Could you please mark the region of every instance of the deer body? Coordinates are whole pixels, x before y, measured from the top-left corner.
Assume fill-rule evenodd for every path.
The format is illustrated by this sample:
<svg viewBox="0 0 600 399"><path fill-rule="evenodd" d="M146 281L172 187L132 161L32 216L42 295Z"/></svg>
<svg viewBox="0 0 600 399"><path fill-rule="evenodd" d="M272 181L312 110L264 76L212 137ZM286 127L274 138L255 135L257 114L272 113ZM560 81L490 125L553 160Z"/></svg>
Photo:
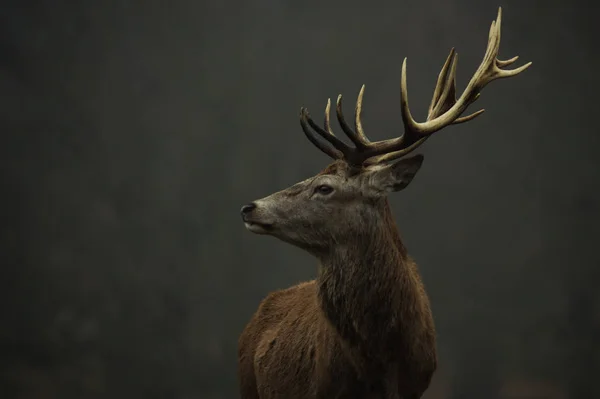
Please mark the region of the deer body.
<svg viewBox="0 0 600 399"><path fill-rule="evenodd" d="M364 231L359 238L365 245L347 248L339 248L321 259L318 278L285 290L272 293L262 302L259 309L242 334L239 341L240 367L239 372L243 398L399 398L398 392L411 392L416 399L426 390L436 367L436 350L434 325L428 301L415 264L407 255L401 242L386 199L382 199L380 207L382 225L373 226L373 231Z"/></svg>
<svg viewBox="0 0 600 399"><path fill-rule="evenodd" d="M495 79L514 76L526 69L531 63L512 70L500 69L515 62L517 57L504 61L497 59L500 37L501 9L498 16L491 26L487 50L483 61L460 97L455 99L455 70L457 57L453 48L440 73L426 121L419 123L412 118L408 106L406 82L406 59L403 65L401 81L401 108L405 131L400 138L371 142L364 133L361 121L363 86L357 99L354 130L345 121L339 95L336 110L339 124L355 146L351 147L335 136L329 122L329 101L326 108L324 127L319 127L302 108L300 121L307 138L335 161L319 174L286 189L244 206L241 211L246 228L253 233L273 236L311 253L320 262L317 279L267 295L239 338L238 365L241 399L332 399L336 398L419 399L428 387L437 365L435 330L429 302L416 265L408 255L392 216L386 195L406 189L422 165L423 155L405 157L434 133L449 125L468 121L481 114L482 110L467 116L461 116L478 97L484 86Z"/></svg>

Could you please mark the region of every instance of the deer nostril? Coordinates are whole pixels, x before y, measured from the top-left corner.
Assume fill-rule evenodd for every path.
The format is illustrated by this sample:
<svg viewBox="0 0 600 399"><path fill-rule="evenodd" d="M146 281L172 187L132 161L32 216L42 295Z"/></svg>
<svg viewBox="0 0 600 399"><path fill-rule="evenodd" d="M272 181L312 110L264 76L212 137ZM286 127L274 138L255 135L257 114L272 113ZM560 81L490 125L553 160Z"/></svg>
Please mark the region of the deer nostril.
<svg viewBox="0 0 600 399"><path fill-rule="evenodd" d="M241 211L240 211L242 216L244 216L249 213L256 208L256 204L255 203L252 203L242 206Z"/></svg>

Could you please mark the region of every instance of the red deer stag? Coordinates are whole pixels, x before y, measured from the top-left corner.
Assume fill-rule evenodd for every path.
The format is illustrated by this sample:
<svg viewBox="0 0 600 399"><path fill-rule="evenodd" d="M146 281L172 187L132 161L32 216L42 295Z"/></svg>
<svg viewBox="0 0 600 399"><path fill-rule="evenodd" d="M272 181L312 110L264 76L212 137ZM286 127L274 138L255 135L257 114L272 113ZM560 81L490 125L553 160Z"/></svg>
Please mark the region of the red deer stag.
<svg viewBox="0 0 600 399"><path fill-rule="evenodd" d="M517 75L526 69L530 63L511 70L501 69L517 61L517 57L502 61L497 58L500 40L501 8L496 19L492 22L484 59L460 97L455 99L455 73L457 56L453 48L439 74L426 122L417 122L412 118L408 105L405 58L401 76L401 111L405 134L397 138L373 142L365 135L361 122L363 87L358 95L354 130L347 124L342 113L341 95L337 102L337 120L355 147L348 146L334 135L329 122L330 101L326 105L324 129L315 123L303 107L300 117L302 128L310 141L335 161L317 175L281 191L242 207L241 212L245 227L253 233L271 235L307 251L319 260L317 279L270 294L264 299L239 338L238 360L241 397L245 399L348 398L419 399L429 385L437 364L435 329L429 302L417 268L402 242L386 196L407 187L421 166L424 156L418 155L388 163L407 155L422 144L435 132L449 125L466 122L481 114L481 110L467 116L461 116L490 81ZM317 135L329 143L320 142Z"/></svg>

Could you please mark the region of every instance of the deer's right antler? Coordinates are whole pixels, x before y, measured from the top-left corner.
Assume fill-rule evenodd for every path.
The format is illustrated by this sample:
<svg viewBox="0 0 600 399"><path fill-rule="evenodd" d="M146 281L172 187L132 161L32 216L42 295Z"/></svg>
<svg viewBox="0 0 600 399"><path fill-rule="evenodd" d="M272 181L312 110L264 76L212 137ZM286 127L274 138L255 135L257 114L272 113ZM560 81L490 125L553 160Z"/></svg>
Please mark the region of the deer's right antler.
<svg viewBox="0 0 600 399"><path fill-rule="evenodd" d="M316 146L334 159L343 159L356 166L386 162L402 157L418 148L434 133L449 125L470 121L482 113L483 109L466 116L461 116L466 110L479 96L482 89L493 80L515 76L529 67L531 62L512 70L500 69L514 63L518 58L517 56L505 61L497 59L500 44L502 11L499 7L497 19L491 23L487 49L482 62L474 74L461 96L456 100L456 66L458 57L453 48L440 72L425 122L415 122L409 109L406 76L406 57L402 65L401 84L401 110L404 127L404 134L397 138L373 142L368 139L363 130L361 121L362 103L365 86L361 88L356 105L354 130L346 123L342 111L342 95L338 97L336 110L338 123L356 147L350 147L335 136L329 123L330 100L328 100L325 112L325 121L323 129L313 121L305 108L301 109L300 119L303 130L310 141ZM318 139L315 132L328 142L330 146Z"/></svg>

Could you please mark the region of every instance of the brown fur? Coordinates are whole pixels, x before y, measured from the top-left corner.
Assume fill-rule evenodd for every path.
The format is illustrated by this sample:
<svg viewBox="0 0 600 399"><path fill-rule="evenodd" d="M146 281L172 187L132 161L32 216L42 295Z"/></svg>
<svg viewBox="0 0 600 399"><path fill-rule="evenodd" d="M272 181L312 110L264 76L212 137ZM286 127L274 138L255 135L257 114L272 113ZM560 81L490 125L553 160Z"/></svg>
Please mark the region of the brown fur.
<svg viewBox="0 0 600 399"><path fill-rule="evenodd" d="M435 330L429 303L415 263L410 259L402 242L387 199L384 197L376 200L374 215L368 217L369 222L353 233L355 238L353 245L333 247L327 256L320 257L318 278L268 295L262 302L239 338L239 378L242 399L353 398L417 399L427 389L437 364ZM340 174L338 164L334 163L320 174Z"/></svg>

